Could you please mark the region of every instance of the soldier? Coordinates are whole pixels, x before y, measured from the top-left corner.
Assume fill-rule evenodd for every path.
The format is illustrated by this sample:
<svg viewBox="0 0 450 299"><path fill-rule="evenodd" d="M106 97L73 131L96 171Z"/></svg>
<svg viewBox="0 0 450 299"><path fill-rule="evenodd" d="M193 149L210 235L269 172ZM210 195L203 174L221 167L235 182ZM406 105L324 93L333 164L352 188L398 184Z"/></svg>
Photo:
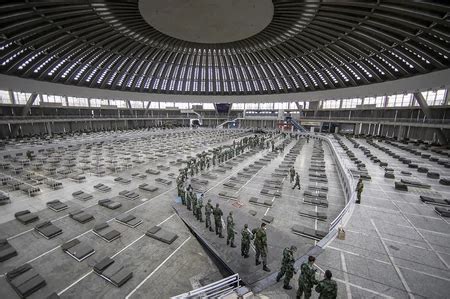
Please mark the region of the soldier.
<svg viewBox="0 0 450 299"><path fill-rule="evenodd" d="M191 204L192 192L187 191L189 189L186 189L186 204L188 210L191 210Z"/></svg>
<svg viewBox="0 0 450 299"><path fill-rule="evenodd" d="M326 270L325 273L325 278L319 282L315 289L320 295L319 294L319 299L333 299L337 298L337 284L334 280L330 279L332 278L332 274L330 270Z"/></svg>
<svg viewBox="0 0 450 299"><path fill-rule="evenodd" d="M219 235L219 238L224 238L222 234L222 221L221 216L222 218L223 213L220 208L218 203L217 202L216 207L213 212L215 224L215 227L216 235Z"/></svg>
<svg viewBox="0 0 450 299"><path fill-rule="evenodd" d="M291 167L290 172L290 183L293 183L294 182L295 174L296 173L294 167Z"/></svg>
<svg viewBox="0 0 450 299"><path fill-rule="evenodd" d="M244 228L241 233L242 236L241 241L241 254L244 258L248 258L249 256L250 241L252 237L247 224L246 225L245 223Z"/></svg>
<svg viewBox="0 0 450 299"><path fill-rule="evenodd" d="M363 190L364 186L362 181L362 177L361 179L360 177L356 187L357 194L357 198L356 203L359 204L360 204L361 198L361 194Z"/></svg>
<svg viewBox="0 0 450 299"><path fill-rule="evenodd" d="M194 175L194 169L193 165L191 165L190 170L190 176L193 177Z"/></svg>
<svg viewBox="0 0 450 299"><path fill-rule="evenodd" d="M196 217L197 213L197 194L193 192L191 192L192 209L194 217Z"/></svg>
<svg viewBox="0 0 450 299"><path fill-rule="evenodd" d="M301 275L299 276L298 285L298 289L296 299L300 299L303 293L305 294L305 299L307 299L311 297L311 290L314 285L318 283L318 282L315 277L315 269L313 269L313 265L315 261L315 257L311 256L308 257L308 261L306 264L306 262L301 265Z"/></svg>
<svg viewBox="0 0 450 299"><path fill-rule="evenodd" d="M230 211L228 216L227 219L227 245L229 245L233 248L237 247L234 244L234 233L235 235L234 226L234 221L232 216L232 212Z"/></svg>
<svg viewBox="0 0 450 299"><path fill-rule="evenodd" d="M292 289L292 286L290 286L290 281L293 276L294 272L295 272L294 267L295 262L294 255L297 249L294 245L289 248L287 247L283 250L283 254L282 263L281 269L276 278L277 282L284 276L285 276L283 289Z"/></svg>
<svg viewBox="0 0 450 299"><path fill-rule="evenodd" d="M179 192L181 199L182 205L186 205L186 194L182 186L181 187L179 191Z"/></svg>
<svg viewBox="0 0 450 299"><path fill-rule="evenodd" d="M255 264L258 265L260 264L259 257L261 256L263 263L263 270L267 272L268 272L272 271L267 267L267 245L266 224L262 223L260 228L256 229L253 230L253 234L255 239L254 243L256 251L256 255Z"/></svg>
<svg viewBox="0 0 450 299"><path fill-rule="evenodd" d="M200 197L199 199L198 197L197 204L196 209L197 209L196 213L196 217L200 222L204 222L202 218L202 212L203 202L204 194L202 193Z"/></svg>
<svg viewBox="0 0 450 299"><path fill-rule="evenodd" d="M291 188L294 189L298 186L299 191L301 189L300 184L300 180L298 172L297 171L295 178L295 183L293 187Z"/></svg>
<svg viewBox="0 0 450 299"><path fill-rule="evenodd" d="M274 145L274 140L271 140L271 144L272 152L273 152L275 148Z"/></svg>
<svg viewBox="0 0 450 299"><path fill-rule="evenodd" d="M308 135L306 136L307 142L308 144L309 142L309 140L310 136Z"/></svg>
<svg viewBox="0 0 450 299"><path fill-rule="evenodd" d="M213 206L211 204L211 199L208 199L208 201L206 205L205 206L205 216L206 228L209 228L209 231L213 232L213 231L211 223L211 215L213 210Z"/></svg>

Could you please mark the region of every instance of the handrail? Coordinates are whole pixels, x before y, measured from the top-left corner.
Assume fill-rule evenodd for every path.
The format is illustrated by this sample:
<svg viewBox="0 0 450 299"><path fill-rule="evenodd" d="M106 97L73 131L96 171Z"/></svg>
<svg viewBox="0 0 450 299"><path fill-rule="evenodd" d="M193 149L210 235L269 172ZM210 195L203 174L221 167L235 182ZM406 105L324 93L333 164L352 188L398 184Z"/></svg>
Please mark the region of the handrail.
<svg viewBox="0 0 450 299"><path fill-rule="evenodd" d="M189 298L203 298L207 297L220 298L225 295L239 288L240 286L240 278L238 273L232 275L212 283L182 294L176 296L170 297L174 299Z"/></svg>

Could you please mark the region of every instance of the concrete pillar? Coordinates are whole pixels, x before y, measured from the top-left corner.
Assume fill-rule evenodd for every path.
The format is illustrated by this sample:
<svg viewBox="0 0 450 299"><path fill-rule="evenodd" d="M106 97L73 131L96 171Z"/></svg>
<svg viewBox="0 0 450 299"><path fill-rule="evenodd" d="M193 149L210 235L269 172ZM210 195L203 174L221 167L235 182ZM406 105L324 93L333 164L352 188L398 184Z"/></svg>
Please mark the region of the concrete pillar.
<svg viewBox="0 0 450 299"><path fill-rule="evenodd" d="M47 133L51 138L52 134L52 131L50 122L46 122L45 124L46 124Z"/></svg>

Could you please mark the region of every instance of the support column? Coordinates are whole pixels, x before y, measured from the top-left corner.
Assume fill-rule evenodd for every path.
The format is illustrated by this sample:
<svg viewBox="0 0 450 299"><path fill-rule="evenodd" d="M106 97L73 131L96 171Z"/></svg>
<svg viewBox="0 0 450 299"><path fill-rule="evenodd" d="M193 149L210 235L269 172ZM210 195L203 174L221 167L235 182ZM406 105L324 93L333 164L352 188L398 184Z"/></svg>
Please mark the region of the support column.
<svg viewBox="0 0 450 299"><path fill-rule="evenodd" d="M418 103L422 111L428 119L432 119L432 114L430 109L426 101L426 100L420 92L414 92L414 97ZM437 137L441 144L445 145L449 142L448 141L443 131L443 129L439 128L434 129L436 130Z"/></svg>
<svg viewBox="0 0 450 299"><path fill-rule="evenodd" d="M29 112L31 107L36 99L38 95L37 93L32 93L28 99L25 105L22 110L21 115L23 117L27 116L28 112ZM12 135L14 137L18 134L20 126L19 124L16 124L13 126Z"/></svg>

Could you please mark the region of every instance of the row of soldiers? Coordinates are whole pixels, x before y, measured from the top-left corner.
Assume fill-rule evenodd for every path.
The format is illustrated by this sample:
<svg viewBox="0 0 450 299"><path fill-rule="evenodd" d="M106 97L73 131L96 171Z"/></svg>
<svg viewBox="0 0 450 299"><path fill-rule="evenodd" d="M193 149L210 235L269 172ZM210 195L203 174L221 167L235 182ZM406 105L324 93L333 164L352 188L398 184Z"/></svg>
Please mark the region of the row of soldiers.
<svg viewBox="0 0 450 299"><path fill-rule="evenodd" d="M301 270L298 281L298 286L296 298L300 299L303 294L305 299L310 298L312 294L312 288L316 285L315 290L320 294L318 298L325 299L332 299L337 298L337 283L332 279L332 274L330 270L326 270L324 279L319 282L316 278L316 270L313 266L315 262L315 256L309 256L308 261L303 263L300 268ZM278 283L284 275L283 288L288 290L293 288L290 285L290 281L296 272L294 268L295 261L294 254L297 249L294 245L290 247L286 247L283 251L282 265L276 279Z"/></svg>

